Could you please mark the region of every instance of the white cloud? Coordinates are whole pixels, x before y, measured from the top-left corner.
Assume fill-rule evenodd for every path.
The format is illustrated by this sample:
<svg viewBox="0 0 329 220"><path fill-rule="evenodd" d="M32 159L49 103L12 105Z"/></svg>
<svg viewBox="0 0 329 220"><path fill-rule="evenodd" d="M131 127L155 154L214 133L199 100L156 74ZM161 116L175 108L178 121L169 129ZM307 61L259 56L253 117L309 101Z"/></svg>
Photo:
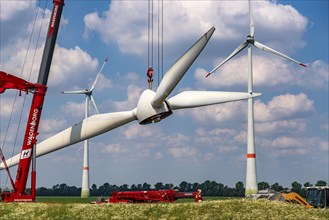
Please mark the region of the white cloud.
<svg viewBox="0 0 329 220"><path fill-rule="evenodd" d="M9 96L14 95L15 96L19 94L15 92L17 91L11 91L13 92L8 95L9 91L8 93L9 90L5 90L6 96L1 96L0 101L1 108L0 112L1 118L9 118L11 114L15 115L16 113L20 112L24 101L24 95L15 97L11 97ZM16 98L16 102L14 103L15 98Z"/></svg>
<svg viewBox="0 0 329 220"><path fill-rule="evenodd" d="M285 120L281 121L261 122L256 123L255 128L255 132L260 135L269 134L271 135L279 133L287 133L285 132L294 133L301 133L305 131L306 129L306 123L302 121L294 120Z"/></svg>
<svg viewBox="0 0 329 220"><path fill-rule="evenodd" d="M98 65L98 60L90 56L87 52L83 51L80 47L76 46L71 49L62 48L56 45L55 49L52 63L49 76L48 86L55 87L65 87L65 90L68 90L68 85L71 88L75 86L87 85L88 77L90 77L94 80L97 72L96 68ZM26 64L24 70L23 78L31 82L36 82L39 71L39 65L36 65L38 59L41 61L43 51L43 47L38 49L37 49L34 63L32 68L33 55L27 57ZM17 53L9 58L11 59L4 63L4 67L8 73L18 76L22 72L20 64L25 58L27 52L26 49L21 49L15 52ZM105 87L105 83L109 84L109 80L105 80L99 84L104 88ZM104 79L102 75L101 79Z"/></svg>
<svg viewBox="0 0 329 220"><path fill-rule="evenodd" d="M310 88L320 89L324 89L328 90L329 71L329 65L323 61L321 60L317 60L310 64L310 65L307 69L303 75L303 77L300 83L300 85Z"/></svg>
<svg viewBox="0 0 329 220"><path fill-rule="evenodd" d="M1 21L6 21L11 19L18 14L25 13L34 8L36 0L32 0L28 1L2 1L1 4L1 10L0 17Z"/></svg>
<svg viewBox="0 0 329 220"><path fill-rule="evenodd" d="M239 134L234 137L234 140L241 144L242 144L246 145L246 141L248 136L247 131L247 129L243 130L239 133Z"/></svg>
<svg viewBox="0 0 329 220"><path fill-rule="evenodd" d="M169 136L166 138L167 140L166 142L168 146L173 147L179 146L186 145L186 144L190 139L191 138L183 134L179 133L178 134L174 134Z"/></svg>
<svg viewBox="0 0 329 220"><path fill-rule="evenodd" d="M190 116L197 121L220 122L225 122L230 121L234 122L239 121L244 121L246 120L247 108L247 103L242 101L239 101L235 102L225 103L223 104L210 106L183 110L178 114L181 115L186 115Z"/></svg>
<svg viewBox="0 0 329 220"><path fill-rule="evenodd" d="M131 82L135 82L139 80L139 75L136 73L132 72L128 72L128 73L124 75L124 78L129 81Z"/></svg>
<svg viewBox="0 0 329 220"><path fill-rule="evenodd" d="M56 46L54 56L51 68L51 73L49 79L49 86L56 86L65 84L65 86L75 84L86 84L87 78L86 76L90 76L93 75L94 80L96 73L96 68L98 65L98 60L91 57L87 52L83 51L80 47L76 46L70 49L63 48Z"/></svg>
<svg viewBox="0 0 329 220"><path fill-rule="evenodd" d="M111 80L107 78L102 74L100 74L99 78L95 87L95 89L94 91L100 92L98 91L103 91L105 90L113 87L113 84Z"/></svg>
<svg viewBox="0 0 329 220"><path fill-rule="evenodd" d="M80 103L73 102L69 102L65 104L65 105L61 107L61 111L67 115L74 116L74 118L84 118L85 112L85 104L84 102Z"/></svg>
<svg viewBox="0 0 329 220"><path fill-rule="evenodd" d="M309 67L305 68L299 66L294 63L272 55L262 54L264 55L253 55L253 83L255 87L261 87L276 88L276 89L292 85L304 86L312 88L323 89L327 89L328 81L328 65L321 61L314 61ZM205 78L207 71L201 68L196 69L195 73L195 77L201 85L216 88L222 87L241 86L247 85L247 54L245 53L244 55L235 57L226 63L209 77ZM213 65L218 65L224 58L219 60Z"/></svg>
<svg viewBox="0 0 329 220"><path fill-rule="evenodd" d="M314 112L315 112L315 108L312 100L308 99L308 97L303 93L295 95L291 94L286 94L274 97L271 101L269 101L267 105L263 103L258 100L255 103L255 120L258 121L264 121L262 122L268 121L281 120L287 118L301 118Z"/></svg>
<svg viewBox="0 0 329 220"><path fill-rule="evenodd" d="M31 1L0 1L0 9L1 33L0 31L1 40L0 49L7 55L12 55L16 53L17 48L26 48L28 44L28 39L29 39L34 21L35 14L37 10L35 4L35 0ZM40 27L41 21L41 16L38 17L35 23L35 28ZM34 45L35 41L31 41L32 45ZM38 10L43 12L42 8ZM49 15L49 13L46 14Z"/></svg>
<svg viewBox="0 0 329 220"><path fill-rule="evenodd" d="M197 128L195 132L195 141L198 143L210 145L219 145L227 141L231 140L237 135L238 135L236 130L232 129L222 128L216 128L212 130L207 130L203 128Z"/></svg>
<svg viewBox="0 0 329 220"><path fill-rule="evenodd" d="M214 156L214 154L212 153L208 153L204 154L204 160L207 161L211 160Z"/></svg>
<svg viewBox="0 0 329 220"><path fill-rule="evenodd" d="M40 122L40 131L45 132L50 132L57 131L65 126L67 122L65 119L53 118L43 119Z"/></svg>
<svg viewBox="0 0 329 220"><path fill-rule="evenodd" d="M103 150L104 153L113 154L118 154L127 152L127 150L123 148L123 147L118 144L109 144L111 145L107 145Z"/></svg>
<svg viewBox="0 0 329 220"><path fill-rule="evenodd" d="M128 139L135 139L139 138L148 139L158 139L161 134L159 127L143 125L139 125L138 123L134 123L125 128L122 133L123 133L124 137L125 137Z"/></svg>
<svg viewBox="0 0 329 220"><path fill-rule="evenodd" d="M226 153L233 152L237 150L237 146L219 146L218 149L219 152L222 153Z"/></svg>
<svg viewBox="0 0 329 220"><path fill-rule="evenodd" d="M248 29L248 6L247 2L215 1L164 1L164 45L172 49L173 43L182 42L188 37L194 38L197 33L202 33L214 25L219 31L214 37L218 39L230 41L240 36L242 37L247 34L243 32ZM85 37L89 37L93 33L98 33L104 42L109 43L114 41L114 39L123 53L131 53L140 55L146 53L148 36L147 23L148 13L147 11L148 7L147 2L127 1L112 1L108 10L101 13L95 12L89 14L84 17L85 27ZM258 27L256 33L276 33L280 32L284 29L285 42L290 42L291 49L304 46L301 36L308 24L308 20L300 14L297 10L290 6L277 5L276 3L264 1L255 1L252 5L255 16L255 23ZM265 34L267 40L273 42L282 41L282 37L277 37L273 34ZM154 10L155 8L154 16L157 17L157 3L155 2ZM157 30L157 22L154 22L154 30ZM289 32L289 36L285 36L287 32Z"/></svg>
<svg viewBox="0 0 329 220"><path fill-rule="evenodd" d="M319 149L325 152L328 152L329 150L329 141L321 141L319 147Z"/></svg>
<svg viewBox="0 0 329 220"><path fill-rule="evenodd" d="M323 140L319 137L313 136L315 137L305 137L304 135L300 135L292 136L283 135L275 138L271 140L269 139L263 139L259 142L261 147L266 150L270 157L278 158L279 157L284 157L300 155L311 155L313 156L322 152L322 151L327 153L328 149L328 142Z"/></svg>
<svg viewBox="0 0 329 220"><path fill-rule="evenodd" d="M170 155L171 155L175 158L179 158L192 157L196 157L197 155L197 150L195 148L187 147L171 147L168 151Z"/></svg>
<svg viewBox="0 0 329 220"><path fill-rule="evenodd" d="M158 160L163 159L163 156L161 152L157 152L154 157L157 161Z"/></svg>
<svg viewBox="0 0 329 220"><path fill-rule="evenodd" d="M123 101L119 101L115 102L111 101L110 103L111 107L113 105L117 111L123 111L130 110L135 108L142 92L142 89L136 85L134 84L132 84L128 86L127 91L127 100Z"/></svg>
<svg viewBox="0 0 329 220"><path fill-rule="evenodd" d="M285 149L284 148L298 147L302 147L303 145L303 143L301 141L291 137L282 136L284 137L279 137L273 140L272 145L273 147Z"/></svg>

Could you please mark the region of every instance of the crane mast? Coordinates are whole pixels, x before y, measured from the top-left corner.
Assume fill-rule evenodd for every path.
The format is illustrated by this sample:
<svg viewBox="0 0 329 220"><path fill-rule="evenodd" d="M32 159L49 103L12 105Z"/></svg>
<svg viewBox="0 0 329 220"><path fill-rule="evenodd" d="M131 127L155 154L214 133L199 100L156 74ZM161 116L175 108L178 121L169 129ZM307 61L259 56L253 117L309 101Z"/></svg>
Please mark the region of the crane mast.
<svg viewBox="0 0 329 220"><path fill-rule="evenodd" d="M3 93L7 89L16 89L20 91L20 94L23 91L27 93L29 92L33 93L33 96L27 123L17 171L15 184L11 178L8 167L6 168L14 190L10 192L1 192L2 200L6 202L33 202L35 199L36 177L36 163L35 150L37 139L39 124L44 101L45 96L47 89L47 83L55 45L64 4L64 0L53 0L53 9L49 24L46 41L37 82L36 84L30 83L24 80L4 72L0 71L0 93ZM31 163L32 160L31 185L31 194L25 194L26 186ZM0 154L2 161L5 161L4 156L0 150Z"/></svg>

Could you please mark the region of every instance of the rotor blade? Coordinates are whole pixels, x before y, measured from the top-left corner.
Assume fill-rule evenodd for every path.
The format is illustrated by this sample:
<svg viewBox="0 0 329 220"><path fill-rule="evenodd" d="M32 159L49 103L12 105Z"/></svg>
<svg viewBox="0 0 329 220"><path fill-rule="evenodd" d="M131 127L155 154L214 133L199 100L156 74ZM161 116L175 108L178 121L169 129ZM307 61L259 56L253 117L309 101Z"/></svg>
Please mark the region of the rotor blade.
<svg viewBox="0 0 329 220"><path fill-rule="evenodd" d="M214 72L220 67L233 57L243 50L248 44L246 40L245 42L244 42L237 47L227 58L218 65L205 76L207 77L209 76Z"/></svg>
<svg viewBox="0 0 329 220"><path fill-rule="evenodd" d="M117 112L113 113L101 114L91 116L76 124L49 138L37 144L36 149L36 156L38 157L58 150L69 146L82 141L96 136L126 124L136 119L135 109L131 111ZM20 159L20 155L19 154L7 160L6 160L8 167L13 166L18 164ZM2 162L0 165L0 170L4 169L4 166Z"/></svg>
<svg viewBox="0 0 329 220"><path fill-rule="evenodd" d="M64 91L61 93L66 94L85 94L89 91L85 90L80 90L78 91Z"/></svg>
<svg viewBox="0 0 329 220"><path fill-rule="evenodd" d="M209 31L202 36L195 44L172 65L165 75L156 92L156 94L152 102L152 106L156 108L161 107L164 101L172 91L190 67L201 52L209 40L215 30L213 26Z"/></svg>
<svg viewBox="0 0 329 220"><path fill-rule="evenodd" d="M251 5L251 1L250 0L248 1L249 9L249 18L250 32L250 36L253 37L254 37L254 21L252 11Z"/></svg>
<svg viewBox="0 0 329 220"><path fill-rule="evenodd" d="M106 58L102 66L95 79L95 80L92 85L90 91L92 92L95 87L98 80L99 76L101 73L101 72L108 60L108 58Z"/></svg>
<svg viewBox="0 0 329 220"><path fill-rule="evenodd" d="M173 97L168 100L170 106L172 110L174 110L186 108L191 108L211 105L228 102L241 100L259 96L262 94L260 93L253 93L251 96L249 93L245 92L230 92L208 91L185 91Z"/></svg>
<svg viewBox="0 0 329 220"><path fill-rule="evenodd" d="M253 42L254 46L260 49L277 55L285 58L300 65L304 67L308 67L306 65L300 62L289 57L288 56L281 53L262 44L256 41Z"/></svg>
<svg viewBox="0 0 329 220"><path fill-rule="evenodd" d="M90 95L90 100L92 103L97 113L99 114L99 110L98 109L95 101L92 95Z"/></svg>

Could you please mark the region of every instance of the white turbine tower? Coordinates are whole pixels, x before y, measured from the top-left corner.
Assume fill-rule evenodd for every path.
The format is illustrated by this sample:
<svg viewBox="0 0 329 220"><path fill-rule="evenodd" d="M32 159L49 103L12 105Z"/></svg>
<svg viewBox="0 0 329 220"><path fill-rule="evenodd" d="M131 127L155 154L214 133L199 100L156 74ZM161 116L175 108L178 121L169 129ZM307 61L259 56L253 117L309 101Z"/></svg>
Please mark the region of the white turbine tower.
<svg viewBox="0 0 329 220"><path fill-rule="evenodd" d="M86 120L89 116L89 107L90 103L92 103L98 115L99 113L98 109L92 94L92 93L95 87L99 77L108 59L106 57L106 59L103 64L94 81L90 89L75 91L65 91L61 93L68 94L84 94L85 96L85 118ZM84 151L83 164L82 181L81 198L87 198L90 196L89 179L89 140L87 139L85 140L84 141Z"/></svg>
<svg viewBox="0 0 329 220"><path fill-rule="evenodd" d="M254 35L254 22L252 13L250 0L249 1L249 23L250 35L248 35L245 41L241 44L223 61L207 74L206 78L207 77L217 70L220 67L237 54L245 48L248 47L248 93L252 95L253 93L253 82L252 59L252 49L251 44L257 48L280 56L298 64L306 68L306 65L289 57L262 44L255 40ZM248 135L247 146L247 158L246 181L246 186L245 195L249 196L258 192L257 178L256 169L256 159L254 135L254 117L253 100L251 97L248 101L248 127L247 131Z"/></svg>

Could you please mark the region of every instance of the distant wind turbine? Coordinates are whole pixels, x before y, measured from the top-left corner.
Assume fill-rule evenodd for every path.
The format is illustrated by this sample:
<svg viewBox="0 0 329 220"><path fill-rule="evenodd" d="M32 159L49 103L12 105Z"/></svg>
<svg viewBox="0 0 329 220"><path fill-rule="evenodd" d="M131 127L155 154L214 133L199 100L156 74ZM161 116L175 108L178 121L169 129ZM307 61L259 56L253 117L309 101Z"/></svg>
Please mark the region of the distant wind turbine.
<svg viewBox="0 0 329 220"><path fill-rule="evenodd" d="M266 46L255 40L254 35L254 22L252 13L250 0L249 1L249 23L250 33L247 37L245 41L241 44L223 61L207 74L206 77L210 76L210 75L245 48L248 47L248 93L252 95L253 93L253 82L252 59L252 45L259 49L269 52L287 59L300 65L306 68L306 65L287 56L271 48ZM247 157L246 183L246 189L245 193L247 197L258 192L257 178L256 171L256 156L255 152L254 139L254 117L253 100L251 97L248 101L248 126Z"/></svg>
<svg viewBox="0 0 329 220"><path fill-rule="evenodd" d="M104 67L108 60L108 58L106 58L91 87L90 90L86 89L87 90L69 91L65 91L61 93L66 94L84 94L85 96L85 118L86 120L89 116L89 107L90 103L92 103L98 115L99 113L98 109L92 94L92 93L95 87L99 77ZM90 196L89 179L89 140L87 139L85 140L84 141L84 157L83 164L82 183L81 198L87 198Z"/></svg>

